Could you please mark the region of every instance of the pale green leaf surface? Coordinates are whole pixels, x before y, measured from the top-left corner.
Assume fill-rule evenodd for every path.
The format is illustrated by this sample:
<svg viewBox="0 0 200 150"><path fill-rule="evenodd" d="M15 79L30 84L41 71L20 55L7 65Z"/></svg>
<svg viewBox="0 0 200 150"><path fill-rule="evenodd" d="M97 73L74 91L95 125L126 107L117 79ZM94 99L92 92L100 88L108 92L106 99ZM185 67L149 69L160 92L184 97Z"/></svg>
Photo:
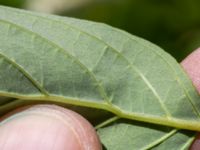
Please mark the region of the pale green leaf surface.
<svg viewBox="0 0 200 150"><path fill-rule="evenodd" d="M149 149L156 150L184 150L188 149L191 144L191 143L194 138L194 133L190 131L178 131L178 130L167 127L147 124L142 124L138 122L132 122L125 120L119 120L117 121L113 121L112 124L108 124L107 126L99 128L98 131L99 136L102 140L103 145L105 145L105 149L120 150L151 150Z"/></svg>
<svg viewBox="0 0 200 150"><path fill-rule="evenodd" d="M167 139L168 140L163 141L154 147L150 148L153 150L188 150L195 137L194 138L194 133L186 131L182 131L178 132L174 135Z"/></svg>
<svg viewBox="0 0 200 150"><path fill-rule="evenodd" d="M53 16L18 10L0 6L0 96L17 98L25 100L40 100L51 101L102 109L113 113L118 117L174 127L183 129L196 130L200 131L200 104L199 97L192 84L178 63L170 56L158 47L144 40L112 27L102 24L70 18ZM138 147L142 148L155 143L165 148L168 144L156 143L157 139L170 134L172 129L163 131L160 126L158 130L148 126L141 127L134 124L127 125L122 123L116 124L117 128L113 125L108 128L103 128L99 131L101 139L109 149L114 149L113 146L117 143L117 139L112 141L107 141L112 134L113 127L119 135L122 134L121 128L128 128L126 135L138 140L132 143L126 139L122 140L121 148L129 144L136 148ZM145 134L152 135L144 145L136 144ZM184 144L189 142L194 133L190 136L183 136L183 142L179 144L180 148ZM182 136L182 132L178 132L172 136L178 135ZM137 131L138 139L133 133ZM12 102L9 107L14 106ZM8 110L5 106L4 110Z"/></svg>
<svg viewBox="0 0 200 150"><path fill-rule="evenodd" d="M110 107L110 111L119 111L123 117L132 118L151 122L155 119L154 123L158 122L161 123L166 119L166 124L179 127L182 121L190 120L188 126L192 126L192 123L197 124L199 117L199 109L198 95L175 60L167 54L152 44L123 32L101 24L89 23L87 30L91 28L91 33L85 29L87 22L83 22L80 26L80 21L68 18L69 22L68 25L66 19L54 18L50 19L44 16L40 16L36 14L2 8L0 13L1 37L1 46L2 64L8 71L12 70L16 72L15 74L25 80L22 89L15 87L20 83L12 84L1 91L7 92L10 87L12 93L36 95L52 95L91 102L98 104L95 106L101 108ZM3 63L7 63L11 67L7 67ZM19 82L19 80L12 81L8 80L11 82ZM95 29L97 34L92 34ZM145 118L150 116L151 120ZM19 50L21 53L14 53ZM6 86L10 85L7 82ZM41 91L40 94L37 90Z"/></svg>

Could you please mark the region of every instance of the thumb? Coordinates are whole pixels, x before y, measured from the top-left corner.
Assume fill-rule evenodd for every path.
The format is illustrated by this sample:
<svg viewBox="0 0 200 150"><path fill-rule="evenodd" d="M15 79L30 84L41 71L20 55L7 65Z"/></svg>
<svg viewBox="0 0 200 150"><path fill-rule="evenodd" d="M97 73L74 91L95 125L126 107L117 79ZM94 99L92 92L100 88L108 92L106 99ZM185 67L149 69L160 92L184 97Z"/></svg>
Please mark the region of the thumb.
<svg viewBox="0 0 200 150"><path fill-rule="evenodd" d="M184 69L188 75L191 79L198 92L200 93L200 48L198 49L192 53L181 62L181 64ZM197 137L194 141L190 148L190 150L198 150L200 147L200 135L199 133Z"/></svg>
<svg viewBox="0 0 200 150"><path fill-rule="evenodd" d="M9 117L0 123L0 150L12 150L16 149L23 150L84 150L101 150L101 146L95 131L88 121L78 114L72 111L58 106L52 105L35 105L20 112L16 113L10 117Z"/></svg>

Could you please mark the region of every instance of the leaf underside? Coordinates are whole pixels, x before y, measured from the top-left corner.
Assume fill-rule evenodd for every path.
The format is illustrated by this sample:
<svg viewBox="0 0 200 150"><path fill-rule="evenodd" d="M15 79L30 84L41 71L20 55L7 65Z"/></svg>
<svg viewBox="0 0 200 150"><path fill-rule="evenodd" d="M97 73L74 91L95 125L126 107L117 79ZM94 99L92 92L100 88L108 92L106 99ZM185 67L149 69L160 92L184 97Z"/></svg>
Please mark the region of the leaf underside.
<svg viewBox="0 0 200 150"><path fill-rule="evenodd" d="M0 100L0 109L2 113L22 104L35 101L57 102L63 104L68 104L88 109L86 112L93 112L94 108L97 112L93 118L103 116L101 121L95 124L102 143L106 149L112 150L123 149L164 149L188 149L195 135L195 131L200 131L200 104L199 97L191 82L186 75L178 63L169 55L160 48L149 42L120 30L104 24L64 17L42 14L9 8L0 6ZM181 129L194 130L192 131L186 131ZM84 111L79 109L80 113Z"/></svg>

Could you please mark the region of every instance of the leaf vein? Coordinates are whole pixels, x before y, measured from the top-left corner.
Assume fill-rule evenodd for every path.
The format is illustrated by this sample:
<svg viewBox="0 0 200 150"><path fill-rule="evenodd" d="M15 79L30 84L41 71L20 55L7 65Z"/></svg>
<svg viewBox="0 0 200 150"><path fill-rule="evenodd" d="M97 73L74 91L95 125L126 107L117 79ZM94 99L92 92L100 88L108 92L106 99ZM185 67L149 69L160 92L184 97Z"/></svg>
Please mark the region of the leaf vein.
<svg viewBox="0 0 200 150"><path fill-rule="evenodd" d="M65 25L72 28L73 29L77 30L81 33L93 38L104 44L109 48L111 48L108 50L111 50L116 53L124 59L132 69L134 71L137 73L152 92L155 96L160 104L161 108L162 108L166 115L166 117L171 117L171 115L167 108L160 97L157 92L152 85L148 80L137 67L136 67L131 63L130 62L124 55L114 48L109 44L103 40L100 39L96 36L82 30L81 29L74 26L68 24L64 22L61 22ZM47 19L51 20L49 18L41 17ZM54 19L53 20L58 22L60 22ZM40 17L42 16L37 16Z"/></svg>
<svg viewBox="0 0 200 150"><path fill-rule="evenodd" d="M75 57L69 53L64 49L55 43L46 38L39 34L34 32L33 31L28 29L21 25L16 24L12 22L6 20L0 19L0 22L2 22L13 26L22 30L27 33L32 34L43 40L48 43L52 46L56 48L62 52L63 52L63 54L68 56L76 62L74 63L76 63L90 75L91 79L93 79L94 83L95 81L98 87L99 93L106 102L109 102L109 100L105 91L104 90L104 89L97 79L93 73L94 72L92 72L83 64ZM30 77L32 78L31 75Z"/></svg>
<svg viewBox="0 0 200 150"><path fill-rule="evenodd" d="M10 64L16 68L18 70L30 81L32 82L30 83L34 83L33 84L41 93L42 94L47 96L48 95L49 95L47 91L45 90L43 86L40 85L37 81L33 79L29 73L25 71L25 69L15 62L2 53L0 53L0 57L1 57L5 60Z"/></svg>
<svg viewBox="0 0 200 150"><path fill-rule="evenodd" d="M142 149L147 150L149 150L159 144L166 140L178 132L178 130L176 129L174 129L172 130L161 137L158 138L160 139L155 140L155 141L148 145L144 148Z"/></svg>
<svg viewBox="0 0 200 150"><path fill-rule="evenodd" d="M122 31L115 28L113 30L117 31L123 34L132 40L133 40L138 43L147 48L150 49L155 52L156 55L163 59L166 63L173 71L176 75L175 74L175 79L182 88L183 88L184 92L188 98L189 101L194 109L198 116L199 117L200 117L200 113L198 109L199 108L196 108L195 104L189 94L187 90L183 85L183 84L177 76L176 70L174 68L164 57L155 50L152 48L145 45L141 42L140 42L137 40L132 37L134 36L132 36L127 33Z"/></svg>
<svg viewBox="0 0 200 150"><path fill-rule="evenodd" d="M160 104L161 108L162 108L166 115L166 117L171 117L171 115L168 110L166 106L164 104L162 100L159 96L157 92L148 80L143 74L142 76L142 72L138 69L131 63L130 62L124 55L114 48L109 44L105 41L96 36L89 33L79 28L66 23L66 22L58 20L54 18L48 19L50 18L45 17L35 14L29 13L29 15L40 18L45 19L50 21L54 20L56 22L62 23L62 24L67 26L69 28L73 28L71 29L77 30L81 33L93 38L102 43L108 46L110 49L111 50L116 53L124 59L136 73L138 73L141 78L152 92L155 96ZM102 89L100 90L105 92L101 92L104 98L108 103L109 101L109 99L102 85L98 84L101 88ZM91 70L90 72L94 78L96 78L93 72ZM89 70L86 66L82 64L85 68L89 71ZM26 30L28 30L36 34L36 33L28 29ZM51 42L53 43L53 42L46 38L44 38ZM56 44L60 49L64 49L62 48ZM76 57L73 58L77 59ZM98 81L97 79L94 80ZM40 36L42 37L41 34ZM65 49L64 51L66 52ZM70 55L69 52L68 54ZM78 61L81 63L79 60Z"/></svg>

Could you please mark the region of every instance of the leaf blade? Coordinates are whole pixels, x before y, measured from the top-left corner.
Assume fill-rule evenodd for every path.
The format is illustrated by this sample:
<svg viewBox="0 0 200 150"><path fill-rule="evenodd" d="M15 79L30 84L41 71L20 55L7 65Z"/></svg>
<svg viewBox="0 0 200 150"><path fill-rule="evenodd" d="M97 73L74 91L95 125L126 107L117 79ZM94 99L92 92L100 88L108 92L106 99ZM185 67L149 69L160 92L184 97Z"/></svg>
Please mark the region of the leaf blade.
<svg viewBox="0 0 200 150"><path fill-rule="evenodd" d="M53 72L64 73L63 76L67 74L64 69L69 68L70 72L77 72L73 75L72 73L68 79L72 76L77 77L83 75L79 78L85 78L84 82L75 80L71 82L56 74L60 77L58 78L45 79L45 75L40 76L35 72L31 73L32 77L42 84L48 82L45 88L50 95L48 96L37 95L37 96L18 95L18 98L29 99L40 99L53 100L58 99L58 101L80 105L104 109L112 112L121 117L126 118L166 125L193 130L200 130L199 121L199 113L197 107L199 107L199 103L197 100L197 94L188 79L184 82L190 89L191 95L195 98L190 98L184 91L184 86L179 85L178 77L185 79L183 72L176 62L158 48L143 40L129 35L123 32L101 24L95 24L95 33L90 25L94 26L94 23L81 21L68 18L60 18L52 16L40 15L1 7L1 13L0 18L5 22L16 23L15 27L25 30L31 34L25 37L33 40L29 45L22 45L28 49L32 43L33 48L39 49L45 47L47 49L67 51L68 55L75 60L66 61L62 56L55 56L63 61L53 59L52 54L47 56L51 58L51 62L47 58L41 63L46 64L42 68L47 70L46 75L53 75L48 70L52 71L51 66L47 66L46 62L54 64L54 60L62 64L62 61L74 65L69 66L65 66ZM156 70L161 66L156 65L158 62L153 61L154 57L158 59L164 69L156 74ZM163 83L159 85L158 80L154 80L154 75L164 79ZM53 79L64 81L68 84L68 86L57 83ZM174 105L178 103L184 103L184 106L187 105L187 111L182 109L182 104ZM80 30L76 31L78 25L84 32L80 34ZM73 61L80 65L79 68L71 69L78 66L73 64ZM124 42L117 42L116 36L120 38ZM153 72L145 75L145 69ZM168 81L173 83L169 86L164 86ZM94 75L96 83L89 78ZM34 35L36 35L40 42L34 40ZM138 90L143 90L146 95L142 98L143 93ZM87 82L87 90L82 86ZM51 88L54 85L58 86L56 90ZM48 54L47 50L39 55ZM131 99L138 99L134 104ZM66 29L67 23L72 25ZM95 45L95 53L91 50ZM83 50L87 53L88 57L84 55ZM133 63L138 67L134 70ZM34 70L40 70L39 67L35 67ZM174 93L174 89L176 89L179 94ZM76 84L82 87L80 90L76 85ZM190 99L194 100L196 102L189 102ZM64 94L65 90L69 90L69 92ZM6 95L4 90L1 95ZM70 27L76 23L76 27ZM109 35L107 38L104 34L106 33ZM47 44L45 46L41 44L43 42ZM54 68L60 68L57 64ZM175 97L167 97L172 94ZM81 70L81 66L86 69ZM179 100L174 102L174 98ZM16 40L19 37L15 35ZM34 45L40 45L35 48ZM145 101L143 104L139 101ZM86 71L87 75L83 76ZM87 31L84 27L88 27ZM43 57L36 55L35 57ZM125 98L125 102L121 101ZM107 31L102 33L102 30ZM27 66L26 70L30 69ZM116 78L115 74L119 75ZM172 116L169 115L172 111ZM157 66L154 68L150 66ZM6 45L2 44L1 47ZM108 37L112 35L112 38ZM46 42L42 40L44 38ZM67 43L63 41L69 41ZM30 53L26 55L32 55ZM46 82L41 80L47 80ZM171 69L168 65L172 67Z"/></svg>
<svg viewBox="0 0 200 150"><path fill-rule="evenodd" d="M137 122L131 122L124 120L116 120L112 122L111 122L103 127L102 127L97 130L99 135L102 140L102 142L106 149L120 150L124 149L131 150L135 150L139 149L144 150L156 149L160 150L173 149L171 150L180 149L188 149L191 143L194 138L195 134L194 132L189 132L187 131L174 129L162 126L152 126L148 124L141 124Z"/></svg>

